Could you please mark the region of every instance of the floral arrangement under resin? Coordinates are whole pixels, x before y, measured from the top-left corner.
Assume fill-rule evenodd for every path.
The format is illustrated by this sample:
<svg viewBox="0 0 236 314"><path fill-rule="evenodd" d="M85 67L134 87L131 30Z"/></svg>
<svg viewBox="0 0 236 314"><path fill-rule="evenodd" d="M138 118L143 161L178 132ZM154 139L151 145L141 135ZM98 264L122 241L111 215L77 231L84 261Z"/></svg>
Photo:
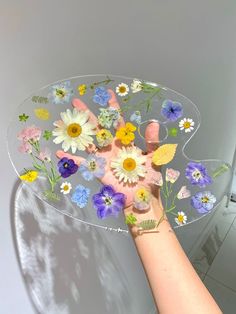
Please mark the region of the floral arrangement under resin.
<svg viewBox="0 0 236 314"><path fill-rule="evenodd" d="M43 197L51 202L60 203L61 197L67 197L76 206L78 211L87 207L89 201L93 206L89 210L95 211L98 219L103 220L111 216L118 217L124 208L132 204L137 211L149 211L152 196L150 189L152 185L159 187L165 213L173 217L176 226L181 226L210 212L224 194L215 195L214 186L221 183L219 178L230 172L227 164L223 162L197 161L187 159L183 153L183 148L199 125L199 114L193 103L184 103L172 96L179 95L157 84L136 79L122 79L118 77L92 77L77 78L56 83L44 89L41 94L33 95L18 116L18 130L16 135L19 143L17 150L31 161L30 166L20 170L20 178L24 181L32 184L41 177L45 177L50 186L42 191ZM125 224L135 225L141 230L148 230L157 228L161 221L148 220L137 223L135 212L126 216ZM146 133L151 123L155 123L166 130L164 138L158 142L155 138L155 126L149 137ZM94 180L100 181L100 187L95 193L90 190ZM181 162L181 167L175 162L177 155ZM193 212L196 218L189 219ZM32 108L26 110L31 102ZM142 147L146 141L147 147Z"/></svg>

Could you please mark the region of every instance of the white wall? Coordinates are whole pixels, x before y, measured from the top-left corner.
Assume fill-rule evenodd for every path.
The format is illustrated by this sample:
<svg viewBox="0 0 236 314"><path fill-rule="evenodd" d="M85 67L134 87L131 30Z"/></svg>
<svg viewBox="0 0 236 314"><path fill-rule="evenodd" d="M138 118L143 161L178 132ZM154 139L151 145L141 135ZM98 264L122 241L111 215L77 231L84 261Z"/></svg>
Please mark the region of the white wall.
<svg viewBox="0 0 236 314"><path fill-rule="evenodd" d="M96 73L110 73L138 77L159 82L186 95L198 105L202 116L202 126L188 147L189 157L200 158L221 158L230 162L233 154L236 130L236 42L235 38L236 20L236 0L198 0L181 0L177 1L163 0L150 1L132 0L106 1L52 0L48 1L16 0L0 0L0 86L1 130L0 134L1 174L1 201L0 222L1 226L0 249L0 312L4 314L32 313L17 267L11 235L9 213L10 196L16 177L9 162L4 141L8 122L16 107L28 94L42 86L59 79L79 74ZM196 224L193 234L201 230ZM191 242L183 244L191 247Z"/></svg>

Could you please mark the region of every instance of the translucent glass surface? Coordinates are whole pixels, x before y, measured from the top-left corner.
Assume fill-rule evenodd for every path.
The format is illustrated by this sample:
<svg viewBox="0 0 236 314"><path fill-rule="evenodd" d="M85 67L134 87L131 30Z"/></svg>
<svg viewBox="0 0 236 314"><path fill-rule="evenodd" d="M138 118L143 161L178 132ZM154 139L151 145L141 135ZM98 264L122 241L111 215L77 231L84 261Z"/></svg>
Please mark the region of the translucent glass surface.
<svg viewBox="0 0 236 314"><path fill-rule="evenodd" d="M122 210L116 208L118 215L110 215L106 207L105 212L99 214L92 195L99 194L103 185L112 185L116 193L131 191L148 182L148 186L157 185L161 190L161 197L170 222L175 228L195 221L214 210L227 190L231 175L231 167L222 160L189 160L184 151L186 145L200 126L200 114L196 106L186 97L170 89L154 83L141 80L110 75L91 75L67 79L54 83L35 92L19 106L10 124L8 131L8 142L9 154L16 172L38 197L64 214L93 225L121 232L128 232ZM136 147L142 150L144 156L151 156L152 163L147 167L147 159L143 163L137 158L134 170L125 168L124 160L120 163L123 169L112 167L112 162L116 161L121 147ZM104 158L106 166L96 165L100 172L95 172L88 163L92 154ZM121 119L134 125L132 130L126 128L117 133L123 125ZM66 163L77 155L83 158L84 167L81 167L81 159L74 159L74 164ZM153 133L147 137L145 130L153 124ZM133 178L136 174L135 182L125 182L125 178ZM159 140L157 145L157 129L155 125L159 124ZM95 126L98 116L100 125L95 129L91 125ZM106 134L96 134L102 129L106 129ZM147 154L151 146L154 152ZM68 159L64 162L59 162L64 157ZM91 111L87 115L83 113L87 110ZM163 176L156 176L160 171ZM111 139L113 135L113 143L109 144ZM140 161L139 173L137 166ZM122 174L117 175L118 169ZM109 108L113 108L112 115Z"/></svg>

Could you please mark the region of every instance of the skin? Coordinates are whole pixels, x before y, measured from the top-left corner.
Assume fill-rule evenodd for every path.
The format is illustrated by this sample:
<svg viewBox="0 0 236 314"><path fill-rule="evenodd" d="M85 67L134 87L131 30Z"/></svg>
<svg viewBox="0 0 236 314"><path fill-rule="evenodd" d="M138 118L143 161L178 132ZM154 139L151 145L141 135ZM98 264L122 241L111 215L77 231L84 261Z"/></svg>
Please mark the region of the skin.
<svg viewBox="0 0 236 314"><path fill-rule="evenodd" d="M125 184L122 182L118 182L109 166L106 167L106 175L100 180L104 184L108 184L113 186L117 192L123 193L127 196L124 214L134 213L137 219L137 223L147 219L154 219L161 222L157 230L152 230L145 232L139 232L136 227L130 227L130 231L142 262L151 288L156 305L160 313L167 314L200 314L217 314L222 312L213 298L197 274L181 246L165 214L161 200L159 187L151 181L154 172L160 170L151 164L152 155L158 144L159 125L156 123L150 123L147 127L145 133L147 151L144 153L147 157L146 165L148 172L144 179L140 179L139 184L149 187L152 193L152 198L149 210L140 212L133 207L132 202L134 192L137 188L137 184ZM114 159L121 146L119 141L115 139L109 147L97 150L96 145L90 145L87 149L88 154L96 150L96 154L110 160ZM82 157L69 154L58 150L57 155L58 158L66 157L74 160L79 165L83 159ZM79 110L88 110L87 106L79 99L74 99L72 105ZM112 96L109 102L109 105L118 109L120 108L113 90L109 90ZM90 111L90 121L98 128L97 118ZM121 118L117 128L126 124Z"/></svg>

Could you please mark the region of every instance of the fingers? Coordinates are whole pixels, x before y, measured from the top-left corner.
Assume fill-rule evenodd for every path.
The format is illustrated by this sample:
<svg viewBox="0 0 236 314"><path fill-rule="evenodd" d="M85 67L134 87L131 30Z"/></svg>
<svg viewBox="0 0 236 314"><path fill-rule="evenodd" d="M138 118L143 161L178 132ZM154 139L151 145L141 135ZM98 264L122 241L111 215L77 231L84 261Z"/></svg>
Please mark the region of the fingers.
<svg viewBox="0 0 236 314"><path fill-rule="evenodd" d="M150 122L146 128L145 133L145 137L147 149L148 152L153 152L151 151L155 150L158 145L159 141L159 127L160 127L158 122Z"/></svg>
<svg viewBox="0 0 236 314"><path fill-rule="evenodd" d="M111 96L111 98L108 102L109 106L114 108L120 110L120 106L118 102L115 94L113 90L109 89L108 90ZM125 122L122 116L121 117L119 120L119 122L116 128L120 128L120 127L125 125Z"/></svg>
<svg viewBox="0 0 236 314"><path fill-rule="evenodd" d="M84 102L77 98L76 98L72 100L72 103L73 107L81 111L89 110L90 123L91 121L97 128L98 122L96 116L92 113Z"/></svg>
<svg viewBox="0 0 236 314"><path fill-rule="evenodd" d="M63 151L60 150L56 152L56 156L60 159L65 157L69 159L72 159L79 167L80 163L84 160L84 158L77 156L71 155L73 154L66 153Z"/></svg>

